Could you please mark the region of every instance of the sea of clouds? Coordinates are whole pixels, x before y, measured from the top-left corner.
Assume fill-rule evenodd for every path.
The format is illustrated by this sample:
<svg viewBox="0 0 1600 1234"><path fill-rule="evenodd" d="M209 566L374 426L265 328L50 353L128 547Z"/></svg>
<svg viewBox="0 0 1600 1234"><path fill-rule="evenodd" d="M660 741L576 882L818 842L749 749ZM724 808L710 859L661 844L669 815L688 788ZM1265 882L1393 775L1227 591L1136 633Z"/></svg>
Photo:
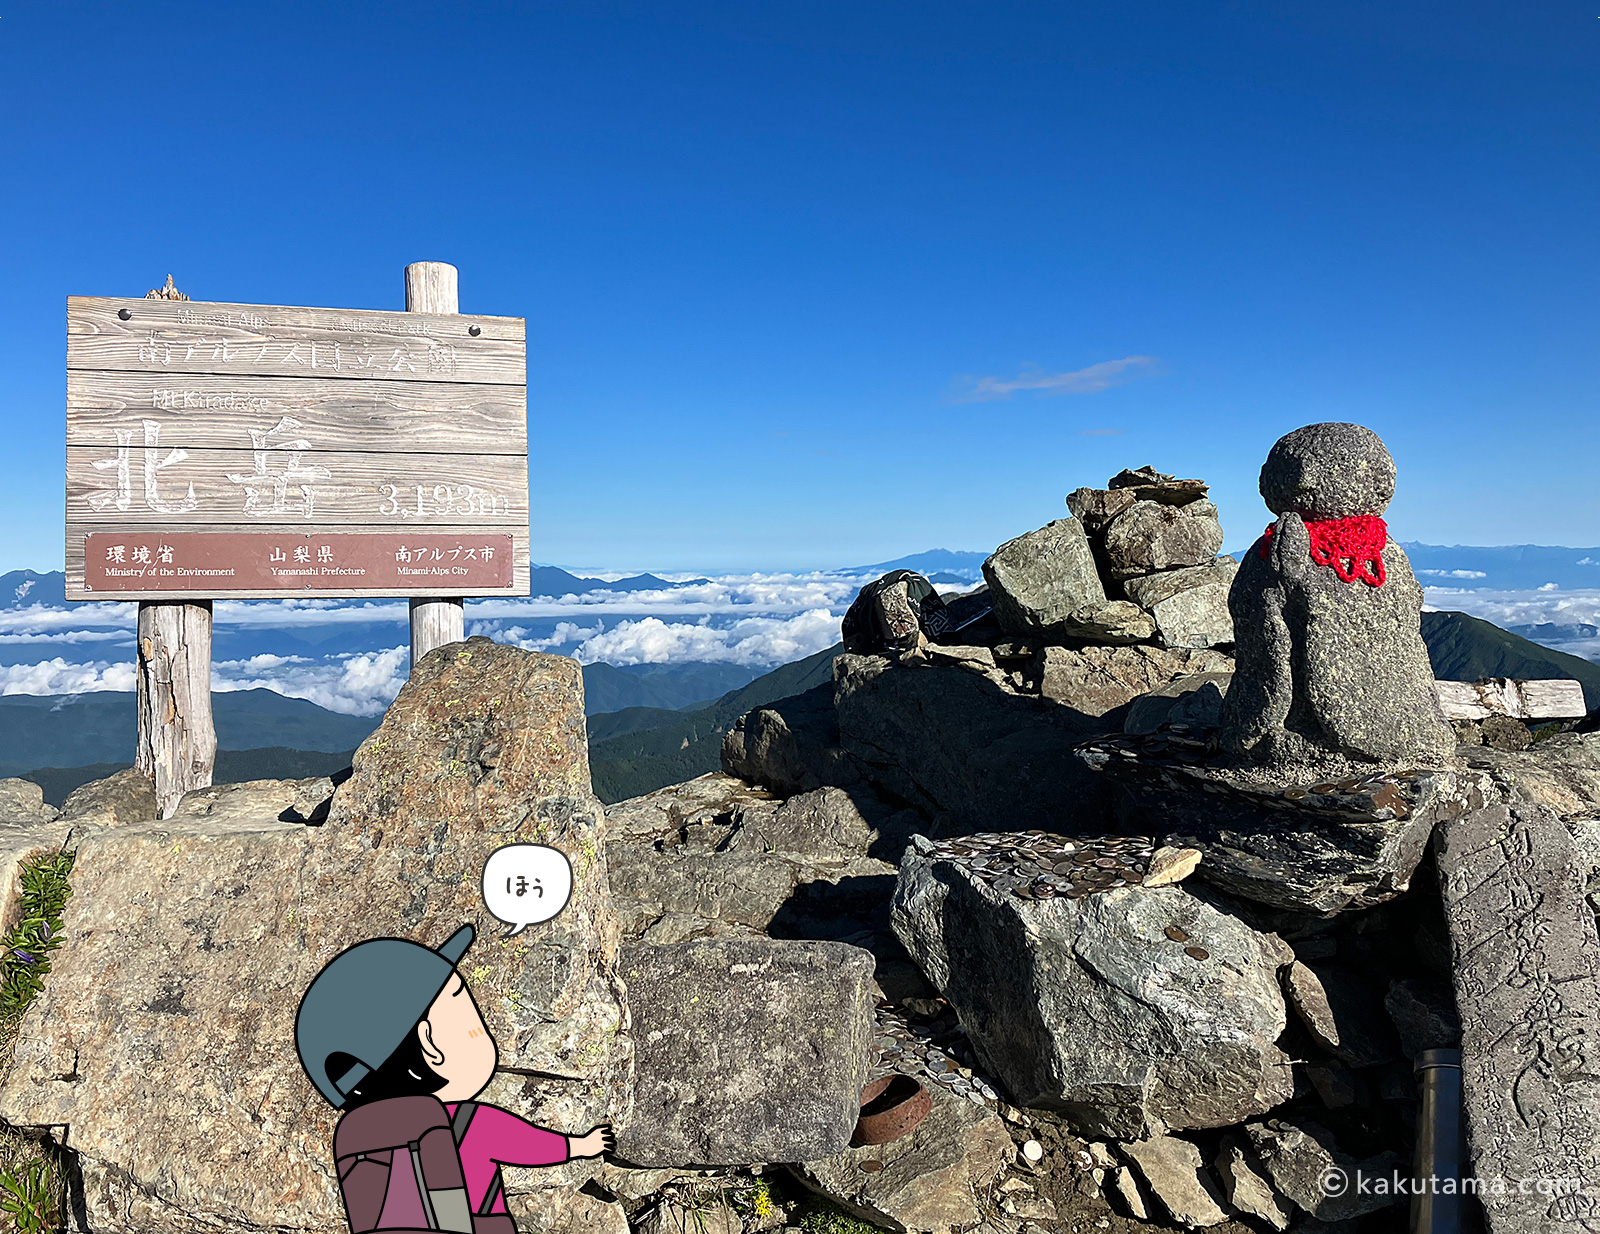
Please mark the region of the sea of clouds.
<svg viewBox="0 0 1600 1234"><path fill-rule="evenodd" d="M818 652L838 642L840 618L866 578L841 574L756 574L722 576L688 586L630 593L602 591L562 597L477 599L467 601L467 631L535 650L621 666L715 663L765 670ZM401 687L409 667L408 607L404 600L340 601L335 600L223 601L216 602L212 686L219 691L265 688L347 714L370 715L383 711ZM135 604L95 603L0 610L0 694L53 695L134 688ZM1502 626L1600 624L1600 590L1497 591L1458 586L1428 587L1429 608L1462 611ZM1600 662L1600 638L1548 644Z"/></svg>
<svg viewBox="0 0 1600 1234"><path fill-rule="evenodd" d="M562 597L473 599L466 602L467 633L536 650L621 666L696 663L734 664L761 671L813 654L838 642L841 616L866 578L835 574L756 574L724 576L687 586L626 593L603 591ZM342 601L329 600L219 601L214 606L213 688L219 691L266 688L346 714L375 715L391 702L409 670L408 606L404 600ZM45 695L132 689L136 604L97 603L59 607L36 605L0 612L0 693Z"/></svg>

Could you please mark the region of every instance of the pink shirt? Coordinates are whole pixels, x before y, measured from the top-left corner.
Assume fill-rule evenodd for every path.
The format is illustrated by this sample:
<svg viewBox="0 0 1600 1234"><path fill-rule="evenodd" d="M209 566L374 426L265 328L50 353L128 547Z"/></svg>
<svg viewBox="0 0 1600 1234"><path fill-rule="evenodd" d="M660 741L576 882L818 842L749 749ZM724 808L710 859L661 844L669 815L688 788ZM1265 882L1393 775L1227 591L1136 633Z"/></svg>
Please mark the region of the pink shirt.
<svg viewBox="0 0 1600 1234"><path fill-rule="evenodd" d="M567 1136L534 1125L516 1115L492 1105L480 1104L475 1111L459 1150L471 1210L476 1213L501 1165L542 1166L560 1164L569 1160ZM503 1184L491 1209L491 1213L508 1213ZM451 1103L445 1107L452 1119L458 1105Z"/></svg>

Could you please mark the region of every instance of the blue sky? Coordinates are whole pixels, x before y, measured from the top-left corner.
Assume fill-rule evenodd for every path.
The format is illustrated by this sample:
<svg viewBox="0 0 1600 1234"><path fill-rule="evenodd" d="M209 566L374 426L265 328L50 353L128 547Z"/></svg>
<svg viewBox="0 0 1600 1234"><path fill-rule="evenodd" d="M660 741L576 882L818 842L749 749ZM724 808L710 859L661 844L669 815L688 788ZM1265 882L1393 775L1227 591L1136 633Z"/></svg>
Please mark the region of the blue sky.
<svg viewBox="0 0 1600 1234"><path fill-rule="evenodd" d="M1437 543L1600 542L1600 176L1600 6L1394 3L862 4L15 4L0 0L0 226L5 292L0 298L1 568L61 568L64 297L140 294L170 273L195 298L394 309L405 262L439 258L460 266L462 309L528 318L534 558L581 568L688 570L806 569L871 562L933 546L982 550L1065 513L1064 493L1139 463L1211 480L1234 549L1266 523L1254 476L1277 435L1315 419L1356 419L1383 434L1401 465L1401 490L1388 516L1397 538Z"/></svg>

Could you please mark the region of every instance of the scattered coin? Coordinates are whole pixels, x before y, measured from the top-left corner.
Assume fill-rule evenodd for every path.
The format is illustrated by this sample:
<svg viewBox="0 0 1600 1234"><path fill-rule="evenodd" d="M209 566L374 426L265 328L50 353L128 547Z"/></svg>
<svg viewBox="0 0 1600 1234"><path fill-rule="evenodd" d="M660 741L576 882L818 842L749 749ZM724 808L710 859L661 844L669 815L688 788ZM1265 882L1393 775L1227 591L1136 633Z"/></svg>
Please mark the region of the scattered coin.
<svg viewBox="0 0 1600 1234"><path fill-rule="evenodd" d="M1202 961L1210 958L1210 953L1205 948L1198 946L1185 947L1185 954L1198 961Z"/></svg>
<svg viewBox="0 0 1600 1234"><path fill-rule="evenodd" d="M1182 943L1187 941L1189 937L1185 931L1176 926L1168 926L1164 932L1169 939L1173 941Z"/></svg>

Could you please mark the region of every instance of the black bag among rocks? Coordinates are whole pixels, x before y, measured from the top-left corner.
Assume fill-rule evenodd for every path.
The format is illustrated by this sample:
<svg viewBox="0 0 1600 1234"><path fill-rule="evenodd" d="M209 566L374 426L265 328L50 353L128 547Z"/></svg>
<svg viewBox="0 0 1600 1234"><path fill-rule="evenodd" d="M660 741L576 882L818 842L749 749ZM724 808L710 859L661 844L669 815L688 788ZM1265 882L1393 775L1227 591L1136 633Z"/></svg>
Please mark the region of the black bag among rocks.
<svg viewBox="0 0 1600 1234"><path fill-rule="evenodd" d="M946 606L927 577L913 571L899 570L885 575L861 589L843 619L842 634L846 650L853 654L884 654L899 655L914 652L926 641L937 641L954 627Z"/></svg>

